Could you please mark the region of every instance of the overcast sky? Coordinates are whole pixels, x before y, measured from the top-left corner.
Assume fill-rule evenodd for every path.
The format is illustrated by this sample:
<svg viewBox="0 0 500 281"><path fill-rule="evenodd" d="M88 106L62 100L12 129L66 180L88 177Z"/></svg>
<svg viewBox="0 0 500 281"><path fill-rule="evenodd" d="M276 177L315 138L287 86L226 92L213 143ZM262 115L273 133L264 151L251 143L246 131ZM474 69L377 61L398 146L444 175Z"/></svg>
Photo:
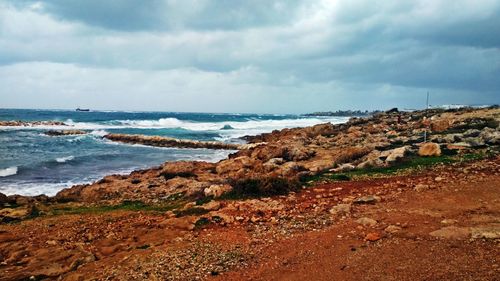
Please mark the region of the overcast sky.
<svg viewBox="0 0 500 281"><path fill-rule="evenodd" d="M420 108L424 106L426 92L431 91L431 104L500 104L500 0L386 0L382 1L342 0L313 1L229 0L145 0L51 0L41 1L19 0L0 0L0 107L29 108L65 108L88 107L93 109L215 112L300 113L324 110L353 109Z"/></svg>

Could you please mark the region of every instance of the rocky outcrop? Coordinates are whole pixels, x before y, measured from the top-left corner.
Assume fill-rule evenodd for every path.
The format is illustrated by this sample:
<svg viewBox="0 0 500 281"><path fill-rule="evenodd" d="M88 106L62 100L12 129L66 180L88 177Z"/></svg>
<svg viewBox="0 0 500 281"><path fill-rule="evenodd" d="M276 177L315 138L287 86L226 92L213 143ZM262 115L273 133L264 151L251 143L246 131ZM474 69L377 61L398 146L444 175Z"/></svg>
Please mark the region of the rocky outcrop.
<svg viewBox="0 0 500 281"><path fill-rule="evenodd" d="M139 144L151 146L164 147L192 148L220 149L237 150L243 146L237 144L233 144L220 142L210 141L204 141L184 140L167 137L155 136L138 135L116 134L108 134L103 137L105 138L114 141L125 143L134 144Z"/></svg>

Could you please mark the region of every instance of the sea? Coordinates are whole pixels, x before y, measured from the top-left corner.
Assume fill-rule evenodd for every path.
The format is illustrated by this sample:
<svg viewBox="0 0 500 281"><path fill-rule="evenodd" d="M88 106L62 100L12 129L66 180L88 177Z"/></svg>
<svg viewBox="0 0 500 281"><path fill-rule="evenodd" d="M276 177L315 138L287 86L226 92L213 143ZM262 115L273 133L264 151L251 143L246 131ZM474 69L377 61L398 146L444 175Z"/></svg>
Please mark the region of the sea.
<svg viewBox="0 0 500 281"><path fill-rule="evenodd" d="M198 149L164 148L117 143L101 138L107 133L118 133L166 136L182 139L238 143L245 142L240 138L247 135L255 135L279 129L311 126L317 124L329 122L336 124L346 122L348 117L306 117L298 115L193 113L156 112L97 111L81 112L69 110L0 109L0 120L47 121L61 121L71 126L0 127L0 192L5 194L36 195L44 194L52 196L62 189L77 184L90 183L110 174L125 174L134 170L157 166L167 161L186 160L197 160L213 162L220 161L235 151L221 150ZM89 131L87 135L57 136L46 136L44 131L59 129L77 129Z"/></svg>

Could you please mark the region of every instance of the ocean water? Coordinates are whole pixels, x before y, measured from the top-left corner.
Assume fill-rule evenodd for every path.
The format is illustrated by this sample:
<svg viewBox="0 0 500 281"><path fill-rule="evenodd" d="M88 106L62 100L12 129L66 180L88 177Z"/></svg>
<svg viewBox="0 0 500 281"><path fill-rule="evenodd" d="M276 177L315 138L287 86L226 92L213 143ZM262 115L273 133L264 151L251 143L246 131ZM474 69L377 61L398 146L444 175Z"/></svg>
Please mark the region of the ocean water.
<svg viewBox="0 0 500 281"><path fill-rule="evenodd" d="M69 129L65 126L0 127L0 192L7 194L37 195L42 194L53 195L63 188L78 184L92 182L108 174L127 173L137 169L159 165L166 161L185 160L198 160L215 162L225 158L233 151L200 149L161 148L138 145L122 144L103 139L102 136L108 133L118 133L156 135L195 140L234 142L243 142L239 138L246 135L255 135L277 129L303 127L327 122L340 123L347 121L346 117L304 117L296 115L221 114L197 113L93 111L86 112L50 110L0 109L0 120L18 120L27 121L50 120L63 121L74 129L88 130L88 135L50 137L42 133L51 129Z"/></svg>

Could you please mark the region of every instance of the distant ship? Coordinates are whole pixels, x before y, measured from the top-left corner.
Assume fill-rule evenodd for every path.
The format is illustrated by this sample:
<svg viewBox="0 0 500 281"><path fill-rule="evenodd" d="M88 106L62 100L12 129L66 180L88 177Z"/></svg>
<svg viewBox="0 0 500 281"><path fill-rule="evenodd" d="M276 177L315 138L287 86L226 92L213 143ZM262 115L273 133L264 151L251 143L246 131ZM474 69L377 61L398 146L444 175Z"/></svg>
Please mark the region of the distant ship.
<svg viewBox="0 0 500 281"><path fill-rule="evenodd" d="M89 112L90 110L91 109L87 109L77 108L76 111L85 112Z"/></svg>

